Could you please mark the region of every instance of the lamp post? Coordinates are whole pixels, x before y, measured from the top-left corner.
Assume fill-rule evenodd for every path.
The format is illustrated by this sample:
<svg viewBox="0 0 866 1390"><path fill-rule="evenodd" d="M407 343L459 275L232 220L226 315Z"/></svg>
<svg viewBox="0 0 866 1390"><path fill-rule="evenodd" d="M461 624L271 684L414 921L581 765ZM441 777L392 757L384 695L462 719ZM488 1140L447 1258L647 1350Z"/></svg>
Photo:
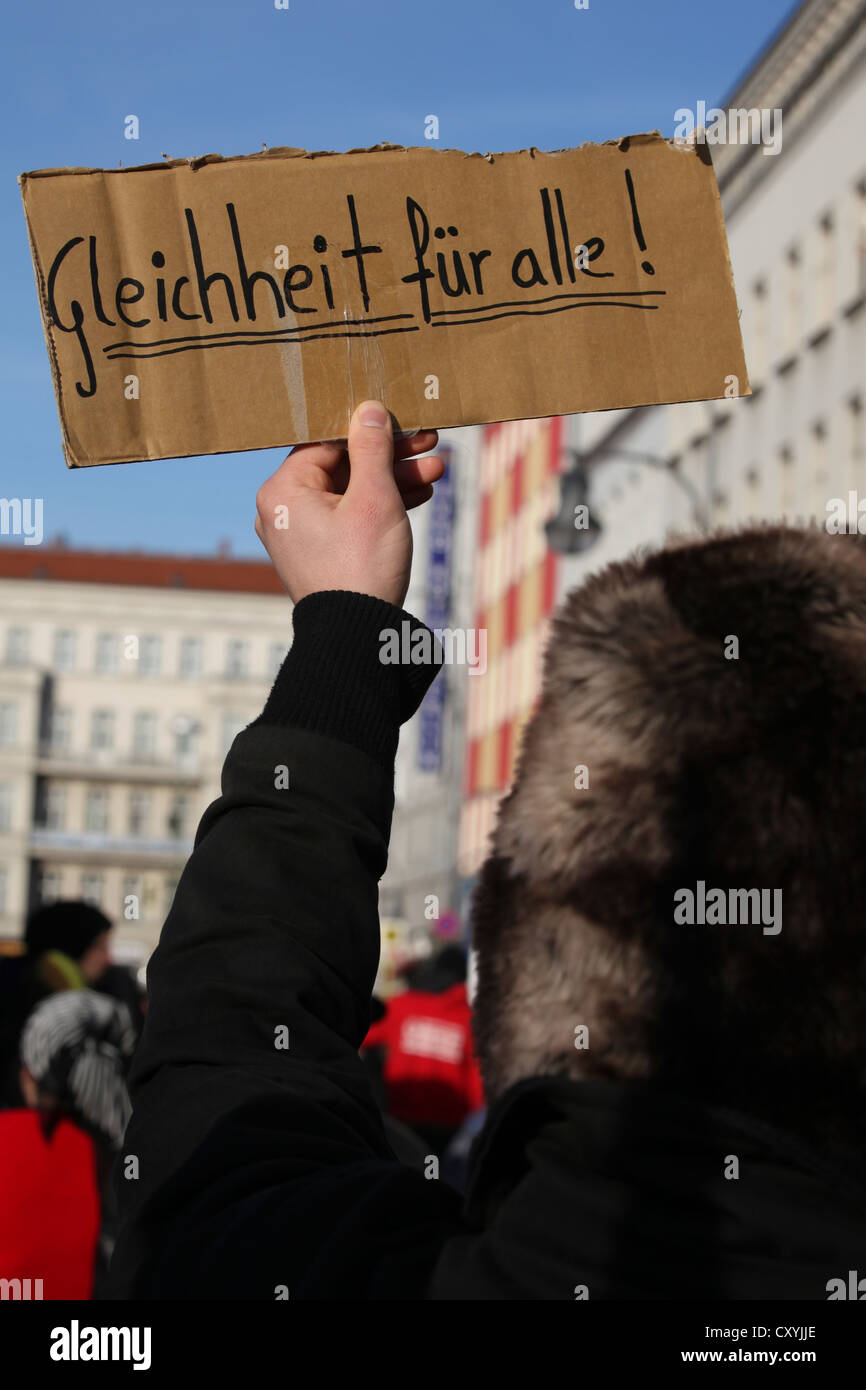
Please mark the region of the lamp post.
<svg viewBox="0 0 866 1390"><path fill-rule="evenodd" d="M560 504L557 513L544 527L550 548L564 554L575 554L585 552L594 546L604 528L589 506L589 481L590 467L585 454L575 449L566 449L572 460L572 466L560 476ZM688 497L694 522L702 534L707 534L709 524L705 507L694 484L676 469L672 461L653 454L622 449L606 450L600 462L592 465L593 469L615 458L665 471ZM578 509L583 512L582 524L578 523Z"/></svg>

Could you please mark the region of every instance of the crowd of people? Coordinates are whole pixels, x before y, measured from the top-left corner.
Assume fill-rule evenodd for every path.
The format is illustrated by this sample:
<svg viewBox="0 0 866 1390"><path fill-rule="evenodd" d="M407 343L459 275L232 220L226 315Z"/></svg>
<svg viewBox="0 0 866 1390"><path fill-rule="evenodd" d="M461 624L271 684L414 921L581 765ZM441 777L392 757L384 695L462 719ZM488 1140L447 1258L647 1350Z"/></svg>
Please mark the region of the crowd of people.
<svg viewBox="0 0 866 1390"><path fill-rule="evenodd" d="M110 959L111 922L99 909L85 902L55 902L37 909L28 919L23 952L0 960L0 1180L5 1199L0 1210L0 1271L5 1277L39 1279L44 1297L78 1299L103 1296L118 1219L109 1177L131 1111L125 1076L144 1020L145 999L132 974Z"/></svg>
<svg viewBox="0 0 866 1390"><path fill-rule="evenodd" d="M44 1298L99 1299L109 1296L108 1270L117 1231L118 1208L110 1176L131 1112L127 1076L146 1013L146 995L131 970L111 960L112 923L98 908L80 900L43 905L29 917L22 952L0 959L0 1190L0 1277L39 1279ZM443 1178L459 1188L464 1179L468 1137L484 1118L480 1075L472 1043L464 948L453 944L420 963L409 963L387 1005L374 996L373 1023L362 1047L370 1082L395 1154L410 1167L441 1162Z"/></svg>

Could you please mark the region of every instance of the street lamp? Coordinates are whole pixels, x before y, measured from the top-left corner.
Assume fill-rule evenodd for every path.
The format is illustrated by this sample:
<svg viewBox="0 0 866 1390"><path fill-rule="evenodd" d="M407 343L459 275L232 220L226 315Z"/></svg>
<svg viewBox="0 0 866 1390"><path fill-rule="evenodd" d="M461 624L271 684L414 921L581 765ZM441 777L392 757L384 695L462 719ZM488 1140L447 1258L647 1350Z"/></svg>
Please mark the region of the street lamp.
<svg viewBox="0 0 866 1390"><path fill-rule="evenodd" d="M587 551L595 545L602 527L589 508L589 489L587 473L577 451L571 451L575 460L571 468L560 477L560 502L557 514L544 525L549 546L560 553L575 554ZM578 524L578 511L584 511L583 524Z"/></svg>
<svg viewBox="0 0 866 1390"><path fill-rule="evenodd" d="M603 527L589 507L589 465L587 456L577 449L564 449L572 458L572 466L560 476L560 501L557 513L544 527L549 546L558 553L573 554L585 552L593 547L601 534ZM688 496L693 520L702 534L708 533L709 525L704 505L694 484L675 468L673 461L652 454L621 449L605 450L599 463L592 464L593 469L614 458L652 467L665 471ZM579 509L584 514L578 522Z"/></svg>

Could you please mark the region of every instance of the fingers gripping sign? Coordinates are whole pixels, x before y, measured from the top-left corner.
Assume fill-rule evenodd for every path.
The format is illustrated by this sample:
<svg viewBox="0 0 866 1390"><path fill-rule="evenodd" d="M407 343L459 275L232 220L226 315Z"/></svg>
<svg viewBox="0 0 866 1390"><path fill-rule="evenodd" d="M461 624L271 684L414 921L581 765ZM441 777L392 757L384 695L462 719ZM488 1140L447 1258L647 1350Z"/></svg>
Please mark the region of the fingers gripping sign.
<svg viewBox="0 0 866 1390"><path fill-rule="evenodd" d="M391 418L381 402L365 401L353 412L347 439L302 445L292 451L274 474L258 490L255 528L294 603L312 592L337 589L366 593L402 607L408 587L412 553L412 532L406 512L431 498L435 481L442 476L444 465L440 457L423 454L437 443L437 431L427 429L395 443Z"/></svg>

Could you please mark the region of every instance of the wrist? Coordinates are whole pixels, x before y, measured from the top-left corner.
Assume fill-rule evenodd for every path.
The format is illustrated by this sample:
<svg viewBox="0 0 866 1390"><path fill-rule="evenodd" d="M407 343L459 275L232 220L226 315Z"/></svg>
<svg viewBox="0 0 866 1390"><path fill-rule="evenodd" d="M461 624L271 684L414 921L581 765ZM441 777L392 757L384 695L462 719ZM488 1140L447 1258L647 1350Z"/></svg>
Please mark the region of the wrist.
<svg viewBox="0 0 866 1390"><path fill-rule="evenodd" d="M298 726L355 745L385 767L393 764L401 725L417 710L442 662L442 648L425 624L395 604L369 595L343 590L321 590L301 598L293 612L294 640L257 723Z"/></svg>

